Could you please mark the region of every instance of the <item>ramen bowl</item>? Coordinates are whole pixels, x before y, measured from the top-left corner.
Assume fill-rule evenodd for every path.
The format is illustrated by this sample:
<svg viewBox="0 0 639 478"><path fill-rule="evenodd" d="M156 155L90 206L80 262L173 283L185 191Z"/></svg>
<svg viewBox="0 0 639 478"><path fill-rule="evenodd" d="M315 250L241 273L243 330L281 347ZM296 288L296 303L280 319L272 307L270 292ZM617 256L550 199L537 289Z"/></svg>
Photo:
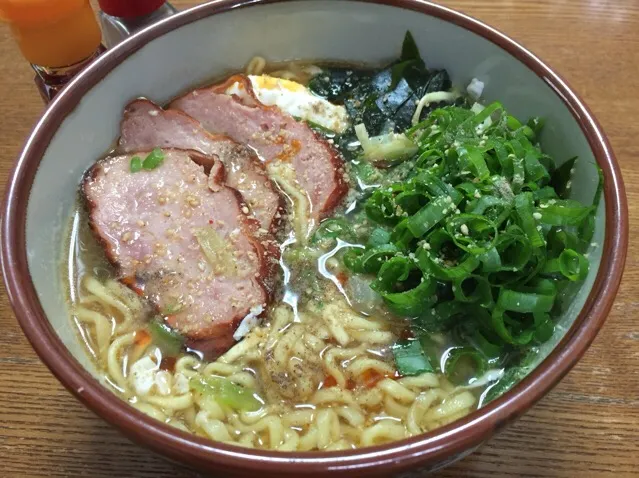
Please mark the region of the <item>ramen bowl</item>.
<svg viewBox="0 0 639 478"><path fill-rule="evenodd" d="M626 199L619 168L606 136L584 103L554 71L517 43L483 23L446 8L419 0L335 1L218 0L192 8L149 27L110 50L80 74L53 101L29 137L11 175L3 206L2 231L2 266L7 289L18 320L38 355L57 377L80 401L131 439L186 467L222 476L325 476L405 476L435 470L466 456L496 432L517 418L548 392L578 361L595 337L610 310L621 279L627 246L628 224ZM544 116L549 124L541 136L542 145L553 157L566 159L577 154L582 160L573 180L573 198L589 204L599 184L598 165L604 177L603 198L598 207L589 274L580 290L559 319L556 337L539 349L537 361L521 383L483 407L450 424L428 433L385 445L346 451L300 453L252 450L216 442L182 432L138 412L103 386L71 323L61 273L64 244L82 173L114 143L124 105L136 97L149 96L161 105L190 88L228 72L237 71L256 53L276 62L295 59L316 59L377 65L397 55L397 42L410 29L429 66L448 69L454 84L464 85L476 77L485 83L484 99L501 101L516 117Z"/></svg>

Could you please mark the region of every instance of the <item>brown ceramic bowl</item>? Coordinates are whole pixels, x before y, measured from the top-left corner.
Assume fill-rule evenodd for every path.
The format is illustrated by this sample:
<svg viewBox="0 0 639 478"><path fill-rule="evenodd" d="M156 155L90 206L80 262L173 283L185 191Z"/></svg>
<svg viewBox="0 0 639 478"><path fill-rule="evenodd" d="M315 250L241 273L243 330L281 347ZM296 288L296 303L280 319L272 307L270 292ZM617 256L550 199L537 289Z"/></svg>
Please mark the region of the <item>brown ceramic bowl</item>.
<svg viewBox="0 0 639 478"><path fill-rule="evenodd" d="M619 168L603 131L582 101L557 74L527 50L489 26L452 10L419 0L333 1L220 0L191 9L144 30L108 52L81 74L54 100L29 137L10 178L3 207L2 234L2 267L9 296L19 322L37 353L60 381L88 407L131 438L170 459L219 476L312 477L330 473L332 477L387 476L413 470L433 470L466 455L537 402L575 365L598 333L611 307L622 275L627 246L628 223L626 199ZM122 107L133 98L144 95L162 103L191 87L230 70L238 70L255 53L276 60L303 58L379 62L397 55L398 46L407 28L412 31L429 66L448 68L455 83L465 84L474 76L486 82L486 101L500 99L516 116L545 116L549 125L541 139L545 149L557 159L578 155L583 159L574 179L574 198L590 203L597 183L596 161L605 176L604 200L598 210L596 240L600 244L591 251L591 272L578 297L558 321L562 333L540 353L539 364L511 391L461 420L427 434L386 445L346 452L288 453L257 451L221 444L180 432L136 411L101 385L71 326L60 276L63 241L82 172L109 148L117 134Z"/></svg>

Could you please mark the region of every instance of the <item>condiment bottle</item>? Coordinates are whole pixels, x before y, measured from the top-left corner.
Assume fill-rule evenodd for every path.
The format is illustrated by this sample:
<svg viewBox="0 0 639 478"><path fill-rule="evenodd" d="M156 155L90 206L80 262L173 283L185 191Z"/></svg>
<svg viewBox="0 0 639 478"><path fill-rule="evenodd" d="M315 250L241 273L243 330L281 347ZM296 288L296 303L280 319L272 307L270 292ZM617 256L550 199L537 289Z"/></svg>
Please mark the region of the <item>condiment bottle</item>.
<svg viewBox="0 0 639 478"><path fill-rule="evenodd" d="M10 24L12 33L23 55L31 64L36 73L35 81L45 101L50 101L59 90L78 72L103 51L100 30L88 0L0 0L0 18Z"/></svg>
<svg viewBox="0 0 639 478"><path fill-rule="evenodd" d="M100 21L107 47L111 47L138 31L149 25L165 18L175 13L177 10L164 0L99 0L99 4L102 11L99 12Z"/></svg>

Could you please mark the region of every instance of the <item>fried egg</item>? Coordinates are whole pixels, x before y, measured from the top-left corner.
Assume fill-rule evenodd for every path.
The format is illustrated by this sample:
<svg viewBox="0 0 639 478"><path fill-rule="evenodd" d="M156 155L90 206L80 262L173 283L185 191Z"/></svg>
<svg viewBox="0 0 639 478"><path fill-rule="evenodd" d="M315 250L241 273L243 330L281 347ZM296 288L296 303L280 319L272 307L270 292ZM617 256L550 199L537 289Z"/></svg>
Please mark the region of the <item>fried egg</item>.
<svg viewBox="0 0 639 478"><path fill-rule="evenodd" d="M332 104L328 101L313 94L308 88L301 84L293 81L266 75L248 75L256 97L263 104L269 106L275 106L299 120L308 121L327 129L340 133L346 130L349 125L348 116L344 106ZM236 82L227 89L225 93L237 95L241 97L246 94L243 85Z"/></svg>

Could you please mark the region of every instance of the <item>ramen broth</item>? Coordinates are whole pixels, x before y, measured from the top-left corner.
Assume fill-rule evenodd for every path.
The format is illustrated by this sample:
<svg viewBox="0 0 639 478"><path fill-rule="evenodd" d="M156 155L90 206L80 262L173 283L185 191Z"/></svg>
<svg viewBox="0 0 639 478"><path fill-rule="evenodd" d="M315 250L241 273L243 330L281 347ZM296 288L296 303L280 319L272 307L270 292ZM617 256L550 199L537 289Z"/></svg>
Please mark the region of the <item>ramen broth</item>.
<svg viewBox="0 0 639 478"><path fill-rule="evenodd" d="M371 217L371 197L412 181L418 157L379 165L359 156L367 138L353 132L338 135L307 118L308 123L346 158L349 192L339 207L306 238L300 236L294 222L306 219L292 212L298 204L286 187L279 187L287 200L289 219L278 233L280 280L272 302L263 310L252 311L238 342L216 360L209 360L197 350L187 348L174 331L149 327L159 314L131 289L122 284L91 231L85 203L79 199L69 232L68 258L64 269L73 321L104 382L111 390L139 410L178 429L211 439L247 447L285 451L340 450L380 444L417 435L455 421L487 402L498 387L513 384L511 370L523 354L517 347L503 346L498 356L487 357L481 367L458 328L435 328L419 332L411 318L390 307L395 296L421 286L410 282L414 270L401 278L400 288L391 292L379 288L383 272L364 272L356 263L373 247L375 237L386 234ZM268 68L259 56L249 63L247 74L261 75L265 72L306 85L328 81L330 65L291 64ZM438 106L471 104L448 86L443 80L444 94L421 114L422 122ZM373 71L341 69L327 97L352 80L371 77ZM453 303L460 293L442 282L427 293ZM471 287L462 281L464 298L480 292L483 279ZM390 128L410 119L418 105L413 104L409 115L393 117ZM471 223L462 225L454 240L473 234ZM487 193L473 192L471 182L468 202ZM348 114L352 125L362 118L353 117L352 103ZM417 247L427 250L432 246L423 240ZM390 261L394 256L379 257L379 263ZM440 79L436 70L430 81ZM418 353L410 348L419 343ZM415 259L407 253L400 258ZM401 218L402 208L394 211Z"/></svg>
<svg viewBox="0 0 639 478"><path fill-rule="evenodd" d="M215 362L207 363L196 351L180 353L178 357L167 357L149 338L144 326L154 315L133 292L117 282L115 273L91 232L85 207L80 201L71 228L67 280L75 324L83 341L98 367L104 383L134 407L177 428L217 440L253 447L283 450L336 450L384 443L427 431L455 420L475 408L485 387L468 388L454 386L441 374L429 373L414 377L401 378L395 369L391 347L407 330L406 321L390 315L381 303L372 305L364 299L366 312L359 312L349 305L353 300L346 274L336 257L341 245L328 243L312 247L295 244L292 232L282 249L281 265L286 277L276 302L267 312L262 324ZM253 411L239 411L189 389L188 381L197 374L226 378L253 391L260 402L260 409ZM150 356L153 385L149 393L139 394L134 384L132 364ZM443 356L452 344L448 336L432 336Z"/></svg>

